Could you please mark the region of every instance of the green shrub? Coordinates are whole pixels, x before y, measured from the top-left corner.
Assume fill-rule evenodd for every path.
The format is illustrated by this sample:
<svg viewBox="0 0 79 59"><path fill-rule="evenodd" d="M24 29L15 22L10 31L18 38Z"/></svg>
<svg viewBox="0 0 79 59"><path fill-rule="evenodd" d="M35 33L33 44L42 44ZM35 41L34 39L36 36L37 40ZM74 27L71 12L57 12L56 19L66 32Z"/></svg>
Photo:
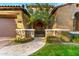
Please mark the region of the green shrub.
<svg viewBox="0 0 79 59"><path fill-rule="evenodd" d="M60 38L61 41L66 42L70 42L70 40L71 38L67 36L61 34L59 38Z"/></svg>
<svg viewBox="0 0 79 59"><path fill-rule="evenodd" d="M72 37L72 41L75 42L79 42L79 35L75 35Z"/></svg>
<svg viewBox="0 0 79 59"><path fill-rule="evenodd" d="M65 42L65 39L63 35L62 34L59 38L61 39L61 41Z"/></svg>
<svg viewBox="0 0 79 59"><path fill-rule="evenodd" d="M60 42L60 38L55 36L48 36L47 39L47 43L59 43Z"/></svg>
<svg viewBox="0 0 79 59"><path fill-rule="evenodd" d="M68 33L70 32L66 32L62 31L60 35L60 39L64 42L70 42L71 38L70 34Z"/></svg>
<svg viewBox="0 0 79 59"><path fill-rule="evenodd" d="M62 30L61 34L67 36L69 36L69 32L65 31L67 32L63 31Z"/></svg>
<svg viewBox="0 0 79 59"><path fill-rule="evenodd" d="M28 38L20 39L22 38L18 38L13 41L16 43L25 43L30 41L34 39L35 38Z"/></svg>
<svg viewBox="0 0 79 59"><path fill-rule="evenodd" d="M47 42L50 43L52 43L54 36L48 36L47 38Z"/></svg>

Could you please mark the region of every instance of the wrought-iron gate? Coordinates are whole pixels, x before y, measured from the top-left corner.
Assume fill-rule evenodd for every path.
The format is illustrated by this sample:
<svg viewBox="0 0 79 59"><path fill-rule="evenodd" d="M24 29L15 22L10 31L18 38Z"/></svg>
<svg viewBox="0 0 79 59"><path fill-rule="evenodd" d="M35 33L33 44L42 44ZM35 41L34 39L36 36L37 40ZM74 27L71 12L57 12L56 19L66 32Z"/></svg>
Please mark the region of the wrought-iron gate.
<svg viewBox="0 0 79 59"><path fill-rule="evenodd" d="M45 37L45 30L44 29L40 30L37 30L36 28L34 35L36 37Z"/></svg>

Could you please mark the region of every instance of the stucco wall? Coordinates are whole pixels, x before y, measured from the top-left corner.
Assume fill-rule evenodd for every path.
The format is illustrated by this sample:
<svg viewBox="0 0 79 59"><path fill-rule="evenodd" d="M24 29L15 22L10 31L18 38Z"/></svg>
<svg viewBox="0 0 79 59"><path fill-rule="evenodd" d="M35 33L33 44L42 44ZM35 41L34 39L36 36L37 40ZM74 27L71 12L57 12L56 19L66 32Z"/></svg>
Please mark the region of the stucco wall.
<svg viewBox="0 0 79 59"><path fill-rule="evenodd" d="M76 7L76 4L68 4L70 5L66 5L58 8L58 10L56 12L56 28L67 29L73 30L74 27L73 26L74 14L79 11L79 7Z"/></svg>

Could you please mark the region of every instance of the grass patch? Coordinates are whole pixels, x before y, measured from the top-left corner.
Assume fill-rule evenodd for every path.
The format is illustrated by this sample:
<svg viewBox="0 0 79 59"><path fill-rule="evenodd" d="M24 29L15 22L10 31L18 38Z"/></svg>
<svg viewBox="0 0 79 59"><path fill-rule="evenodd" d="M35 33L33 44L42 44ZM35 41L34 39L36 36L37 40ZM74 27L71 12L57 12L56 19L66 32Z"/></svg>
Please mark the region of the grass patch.
<svg viewBox="0 0 79 59"><path fill-rule="evenodd" d="M79 56L79 45L70 45L58 44L47 43L45 46L36 52L31 55L33 56Z"/></svg>

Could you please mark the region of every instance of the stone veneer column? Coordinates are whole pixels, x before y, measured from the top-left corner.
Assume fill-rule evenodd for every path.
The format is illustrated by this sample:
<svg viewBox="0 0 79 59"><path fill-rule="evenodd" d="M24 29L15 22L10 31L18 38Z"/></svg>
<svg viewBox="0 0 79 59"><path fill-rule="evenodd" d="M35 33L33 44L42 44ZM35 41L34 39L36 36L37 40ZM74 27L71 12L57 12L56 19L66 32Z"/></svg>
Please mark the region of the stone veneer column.
<svg viewBox="0 0 79 59"><path fill-rule="evenodd" d="M21 39L25 38L25 31L23 30L24 28L23 20L22 15L22 13L18 13L16 21L17 27L16 34L17 32L16 38L21 38Z"/></svg>

